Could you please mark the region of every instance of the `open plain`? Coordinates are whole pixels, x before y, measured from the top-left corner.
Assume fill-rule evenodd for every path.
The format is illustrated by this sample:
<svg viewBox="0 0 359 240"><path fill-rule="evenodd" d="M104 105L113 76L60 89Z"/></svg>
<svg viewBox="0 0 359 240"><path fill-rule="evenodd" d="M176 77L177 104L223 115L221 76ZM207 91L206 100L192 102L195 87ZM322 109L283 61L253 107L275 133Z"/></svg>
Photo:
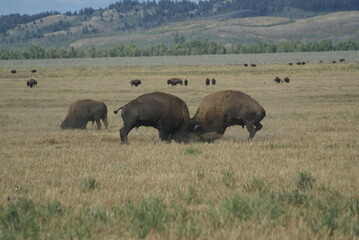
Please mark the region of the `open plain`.
<svg viewBox="0 0 359 240"><path fill-rule="evenodd" d="M359 63L354 61L333 64L330 60L323 63L310 61L303 65L267 62L253 67L245 67L241 64L215 64L207 65L196 62L176 65L112 66L66 66L36 67L37 73L30 73L34 66L17 66L0 68L0 236L5 239L270 239L359 239ZM144 127L132 130L128 136L130 144L120 144L119 133L122 123L120 115L114 115L113 111L141 94L158 91L174 94L186 101L192 117L203 97L210 93L226 89L240 90L250 95L265 108L267 114L262 122L263 128L251 141L247 141L248 131L238 126L228 128L223 138L211 143L194 142L186 144L160 142L156 129ZM102 101L108 106L109 129L96 130L96 125L88 124L86 130L61 130L60 126L71 102L86 98ZM190 85L170 87L165 81L173 77L188 79ZM37 78L38 87L28 88L25 81L31 78ZM273 81L276 76L289 78L291 82L278 84ZM204 86L205 78L216 78L216 86ZM142 85L133 88L128 82L133 79L141 79ZM15 67L17 74L9 73ZM333 57L340 58L333 52Z"/></svg>

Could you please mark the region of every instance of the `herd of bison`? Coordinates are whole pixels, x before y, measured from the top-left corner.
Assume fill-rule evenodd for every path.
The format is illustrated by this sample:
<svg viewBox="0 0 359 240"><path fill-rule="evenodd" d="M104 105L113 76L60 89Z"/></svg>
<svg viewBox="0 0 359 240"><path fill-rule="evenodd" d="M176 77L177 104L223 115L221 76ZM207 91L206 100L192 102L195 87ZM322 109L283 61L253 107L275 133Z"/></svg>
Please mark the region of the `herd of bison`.
<svg viewBox="0 0 359 240"><path fill-rule="evenodd" d="M133 128L143 126L149 126L158 130L161 141L169 141L174 140L178 142L201 141L211 142L221 137L224 133L227 127L235 125L246 127L249 133L249 140L251 140L262 127L261 122L266 114L264 108L254 99L242 92L233 90L223 90L209 94L203 98L194 116L190 117L188 108L185 102L177 96L163 92L154 92L142 95L134 99L128 103L114 111L115 114L122 109L121 116L123 120L123 127L119 130L121 143L128 143L128 134ZM107 119L108 109L105 103L89 99L85 99L76 101L70 105L65 119L61 124L61 129L85 129L88 122L96 123L99 130L101 127L101 119L106 129L108 128L108 123ZM167 80L167 84L172 86L181 85L187 86L189 83L187 79L172 78ZM281 78L277 76L273 79L275 83L289 83L290 79L287 77ZM31 79L26 82L27 87L33 88L37 86L37 80ZM140 79L130 80L131 86L138 87L142 83ZM207 78L204 85L216 85L216 79L211 79ZM297 65L304 65L306 62L297 62ZM251 64L250 67L256 67L256 64ZM15 74L17 70L12 70L11 73ZM35 68L30 72L36 73ZM339 61L344 62L344 58ZM243 65L247 67L248 63Z"/></svg>

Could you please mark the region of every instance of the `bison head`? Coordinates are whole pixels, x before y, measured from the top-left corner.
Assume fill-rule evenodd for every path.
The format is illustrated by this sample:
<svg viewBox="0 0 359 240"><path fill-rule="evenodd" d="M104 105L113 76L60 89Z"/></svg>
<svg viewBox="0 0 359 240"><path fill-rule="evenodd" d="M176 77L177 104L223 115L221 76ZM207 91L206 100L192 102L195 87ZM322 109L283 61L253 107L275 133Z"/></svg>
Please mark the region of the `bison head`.
<svg viewBox="0 0 359 240"><path fill-rule="evenodd" d="M61 128L64 129L85 129L86 127L87 121L77 119L73 119L67 118L61 123Z"/></svg>
<svg viewBox="0 0 359 240"><path fill-rule="evenodd" d="M191 119L188 121L186 121L178 131L172 135L172 138L177 142L182 142L187 143L189 142L198 140L198 138L195 132L197 130L194 130L198 127L199 123L197 120Z"/></svg>

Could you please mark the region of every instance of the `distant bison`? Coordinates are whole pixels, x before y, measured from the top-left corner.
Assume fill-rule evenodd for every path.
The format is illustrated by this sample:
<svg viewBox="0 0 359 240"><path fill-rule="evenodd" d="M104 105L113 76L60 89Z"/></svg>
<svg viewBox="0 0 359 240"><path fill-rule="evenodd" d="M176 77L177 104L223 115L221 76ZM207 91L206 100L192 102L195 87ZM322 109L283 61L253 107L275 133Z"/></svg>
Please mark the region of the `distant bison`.
<svg viewBox="0 0 359 240"><path fill-rule="evenodd" d="M290 81L291 80L287 77L285 77L284 80L285 83L289 83Z"/></svg>
<svg viewBox="0 0 359 240"><path fill-rule="evenodd" d="M211 81L212 85L216 85L216 79L214 77Z"/></svg>
<svg viewBox="0 0 359 240"><path fill-rule="evenodd" d="M26 84L27 86L31 88L37 86L37 81L35 79L31 79L27 81Z"/></svg>
<svg viewBox="0 0 359 240"><path fill-rule="evenodd" d="M210 84L210 79L208 77L205 81L205 83L208 87Z"/></svg>
<svg viewBox="0 0 359 240"><path fill-rule="evenodd" d="M108 128L107 113L107 106L103 102L87 99L79 100L71 104L69 107L68 113L64 121L62 122L61 127L63 129L86 129L86 126L89 121L96 122L98 129L101 129L101 124L100 120L102 120L106 129Z"/></svg>
<svg viewBox="0 0 359 240"><path fill-rule="evenodd" d="M14 69L12 70L11 71L12 74L16 74L18 72Z"/></svg>
<svg viewBox="0 0 359 240"><path fill-rule="evenodd" d="M248 67L248 64L246 63L245 62L244 67Z"/></svg>
<svg viewBox="0 0 359 240"><path fill-rule="evenodd" d="M136 87L141 84L141 80L137 79L133 80L130 81L131 87L135 86Z"/></svg>
<svg viewBox="0 0 359 240"><path fill-rule="evenodd" d="M168 85L176 86L178 84L183 85L183 83L182 79L176 78L170 78L172 79L168 79L167 82Z"/></svg>
<svg viewBox="0 0 359 240"><path fill-rule="evenodd" d="M194 120L200 123L196 127L196 133L204 140L214 140L202 136L209 136L209 133L215 133L217 137L223 135L227 127L235 125L246 126L247 129L250 135L249 140L253 138L257 132L262 128L261 121L266 115L264 108L255 100L243 92L231 90L224 90L210 94L204 97L194 116L193 120Z"/></svg>
<svg viewBox="0 0 359 240"><path fill-rule="evenodd" d="M34 69L30 71L33 73L36 73L37 71L38 70Z"/></svg>
<svg viewBox="0 0 359 240"><path fill-rule="evenodd" d="M145 94L140 96L114 111L115 114L122 109L121 116L125 125L120 130L120 139L122 143L127 143L128 139L127 137L129 133L133 128L143 126L149 126L153 127L159 131L159 136L162 141L169 141L173 139L180 142L189 139L188 137L193 130L196 123L190 120L188 107L184 101L176 96L167 93L159 92L152 92L154 93Z"/></svg>
<svg viewBox="0 0 359 240"><path fill-rule="evenodd" d="M254 64L251 64L251 67L256 67L258 65Z"/></svg>
<svg viewBox="0 0 359 240"><path fill-rule="evenodd" d="M184 81L184 85L187 86L188 84L188 80L186 78Z"/></svg>
<svg viewBox="0 0 359 240"><path fill-rule="evenodd" d="M282 83L283 81L279 78L281 77L276 76L278 77L275 77L274 81L277 83Z"/></svg>

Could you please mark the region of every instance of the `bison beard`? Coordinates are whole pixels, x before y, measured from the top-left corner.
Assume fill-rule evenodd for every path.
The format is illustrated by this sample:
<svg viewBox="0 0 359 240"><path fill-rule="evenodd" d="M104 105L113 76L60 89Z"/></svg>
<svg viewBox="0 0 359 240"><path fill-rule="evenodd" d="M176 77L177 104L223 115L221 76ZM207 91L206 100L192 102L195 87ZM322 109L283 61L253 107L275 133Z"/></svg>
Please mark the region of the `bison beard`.
<svg viewBox="0 0 359 240"><path fill-rule="evenodd" d="M101 124L100 120L102 120L106 129L108 128L107 113L107 106L101 102L88 99L83 100L79 100L75 102L70 105L68 113L65 119L61 124L61 128L66 129L86 129L86 126L89 121L96 122L98 130L101 128Z"/></svg>
<svg viewBox="0 0 359 240"><path fill-rule="evenodd" d="M120 130L120 139L122 143L128 143L128 139L127 137L129 133L133 128L143 126L148 126L156 128L159 132L159 136L162 141L169 141L173 139L177 141L188 141L191 130L194 128L194 123L190 121L189 112L187 106L183 100L173 95L161 92L153 92L155 93L144 94L133 100L124 106L114 111L115 114L122 109L121 116L125 125Z"/></svg>
<svg viewBox="0 0 359 240"><path fill-rule="evenodd" d="M256 132L263 128L260 122L265 116L265 111L261 105L255 100L246 94L239 91L228 90L224 90L207 95L202 101L193 119L198 121L200 125L197 129L197 133L201 138L203 140L210 141L218 138L218 134L223 135L227 127L235 125L246 126L247 129L250 135L249 140L253 138ZM211 140L211 133L213 133L213 137Z"/></svg>

